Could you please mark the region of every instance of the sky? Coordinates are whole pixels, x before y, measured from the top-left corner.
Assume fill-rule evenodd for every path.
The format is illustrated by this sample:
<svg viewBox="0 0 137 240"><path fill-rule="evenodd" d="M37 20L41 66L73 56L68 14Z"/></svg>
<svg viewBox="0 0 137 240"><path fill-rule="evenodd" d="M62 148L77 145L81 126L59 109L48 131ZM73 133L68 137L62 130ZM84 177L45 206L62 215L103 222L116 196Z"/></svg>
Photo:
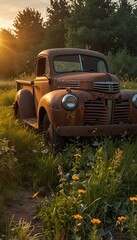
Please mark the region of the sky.
<svg viewBox="0 0 137 240"><path fill-rule="evenodd" d="M8 28L12 29L13 27L13 23L19 11L21 11L21 12L27 7L33 8L41 13L41 18L42 16L44 20L46 16L46 10L49 5L50 7L50 0L0 0L0 28L4 28L8 29Z"/></svg>
<svg viewBox="0 0 137 240"><path fill-rule="evenodd" d="M12 29L13 27L13 25L12 25L19 11L21 11L21 12L27 7L33 8L41 13L41 15L45 21L46 15L46 10L49 5L50 7L50 0L0 0L0 28L4 28L8 29L8 28ZM129 0L130 3L134 3L134 0Z"/></svg>

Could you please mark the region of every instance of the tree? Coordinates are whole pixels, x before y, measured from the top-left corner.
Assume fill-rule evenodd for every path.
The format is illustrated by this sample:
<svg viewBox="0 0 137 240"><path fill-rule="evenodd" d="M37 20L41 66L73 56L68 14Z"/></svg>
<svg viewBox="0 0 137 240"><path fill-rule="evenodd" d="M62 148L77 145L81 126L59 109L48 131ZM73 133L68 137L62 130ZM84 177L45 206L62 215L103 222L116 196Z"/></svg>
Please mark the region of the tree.
<svg viewBox="0 0 137 240"><path fill-rule="evenodd" d="M46 33L48 45L49 48L56 47L64 47L65 45L65 36L66 32L65 25L65 19L69 17L69 9L68 2L65 0L51 0L50 3L50 7L47 8L47 14L46 29Z"/></svg>
<svg viewBox="0 0 137 240"><path fill-rule="evenodd" d="M133 8L131 4L126 0L120 0L116 10L110 20L109 24L111 27L113 31L113 46L112 50L114 53L121 49L128 49L130 53L132 53L136 50L135 49L137 50L137 32L136 28L137 24L137 16L135 15L135 11L133 14Z"/></svg>
<svg viewBox="0 0 137 240"><path fill-rule="evenodd" d="M85 47L104 52L107 52L108 48L108 39L112 39L110 35L112 33L108 31L107 26L107 22L108 20L115 10L115 5L117 5L110 0L84 0L86 1L78 0L72 0L72 7L71 16L67 21L67 26L66 45L69 46L77 47L81 47L85 48Z"/></svg>
<svg viewBox="0 0 137 240"><path fill-rule="evenodd" d="M6 77L13 76L15 73L15 62L17 54L16 49L16 41L15 37L11 31L12 30L8 30L3 28L1 29L0 30L0 76L2 77Z"/></svg>
<svg viewBox="0 0 137 240"><path fill-rule="evenodd" d="M41 18L41 13L40 13L34 9L30 8L25 8L22 12L18 12L18 13L14 21L13 25L15 29L14 31L19 44L19 49L22 50L28 50L33 46L38 43L42 41L44 34L44 24L42 16Z"/></svg>

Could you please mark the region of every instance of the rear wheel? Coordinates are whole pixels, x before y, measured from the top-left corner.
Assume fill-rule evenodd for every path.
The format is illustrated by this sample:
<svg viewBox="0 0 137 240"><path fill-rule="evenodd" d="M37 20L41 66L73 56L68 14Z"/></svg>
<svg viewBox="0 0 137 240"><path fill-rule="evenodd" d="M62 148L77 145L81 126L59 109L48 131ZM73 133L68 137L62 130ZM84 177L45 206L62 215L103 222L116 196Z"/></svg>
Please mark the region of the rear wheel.
<svg viewBox="0 0 137 240"><path fill-rule="evenodd" d="M14 111L15 115L15 118L20 119L21 119L20 109L18 104L16 103Z"/></svg>
<svg viewBox="0 0 137 240"><path fill-rule="evenodd" d="M59 152L57 151L62 150L65 144L64 137L60 136L59 136L50 123L50 122L47 115L45 115L43 120L43 124L42 129L44 136L44 140L47 145L53 150L56 152Z"/></svg>

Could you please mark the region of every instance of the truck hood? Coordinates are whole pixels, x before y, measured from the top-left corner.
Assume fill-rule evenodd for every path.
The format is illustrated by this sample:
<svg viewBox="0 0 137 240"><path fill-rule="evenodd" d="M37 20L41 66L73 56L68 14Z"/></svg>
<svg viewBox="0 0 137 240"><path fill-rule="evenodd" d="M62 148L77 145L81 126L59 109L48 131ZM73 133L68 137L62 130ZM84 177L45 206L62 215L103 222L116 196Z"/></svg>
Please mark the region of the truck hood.
<svg viewBox="0 0 137 240"><path fill-rule="evenodd" d="M119 92L120 87L118 78L116 76L109 73L89 73L82 72L78 73L73 73L65 75L65 74L62 75L57 77L56 81L55 81L59 89L60 88L64 88L68 87L72 88L76 88L87 91L95 91L104 92L115 93Z"/></svg>

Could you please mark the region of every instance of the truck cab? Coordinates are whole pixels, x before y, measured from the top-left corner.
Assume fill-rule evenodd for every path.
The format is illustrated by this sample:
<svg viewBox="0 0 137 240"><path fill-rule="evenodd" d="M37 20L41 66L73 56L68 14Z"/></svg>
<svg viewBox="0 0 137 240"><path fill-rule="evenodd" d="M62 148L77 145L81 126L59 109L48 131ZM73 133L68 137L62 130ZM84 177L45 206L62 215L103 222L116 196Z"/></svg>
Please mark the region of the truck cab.
<svg viewBox="0 0 137 240"><path fill-rule="evenodd" d="M94 51L84 49L70 48L46 49L39 53L36 60L35 75L35 79L32 81L16 80L17 86L17 91L14 103L14 111L16 116L22 121L43 132L45 140L49 145L55 148L61 148L64 143L64 139L72 137L117 136L126 134L129 135L137 135L137 90L120 90L120 83L117 77L111 73L108 61L104 54Z"/></svg>

